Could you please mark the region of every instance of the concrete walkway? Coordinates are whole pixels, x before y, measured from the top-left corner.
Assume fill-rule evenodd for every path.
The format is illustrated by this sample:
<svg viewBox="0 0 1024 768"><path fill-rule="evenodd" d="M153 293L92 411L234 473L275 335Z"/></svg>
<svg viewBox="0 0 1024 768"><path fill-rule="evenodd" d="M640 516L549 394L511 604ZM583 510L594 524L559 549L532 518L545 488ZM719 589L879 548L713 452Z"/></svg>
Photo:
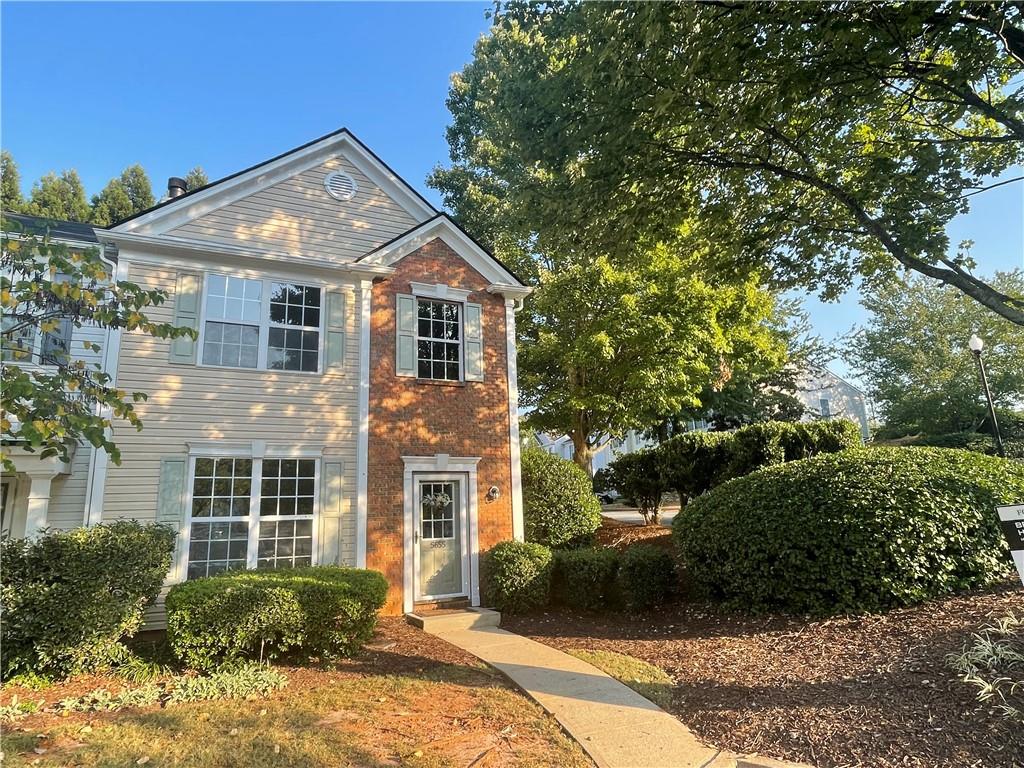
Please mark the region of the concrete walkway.
<svg viewBox="0 0 1024 768"><path fill-rule="evenodd" d="M678 720L642 696L590 664L550 647L493 626L435 626L426 630L479 658L503 673L557 719L562 726L583 748L600 768L776 768L792 765L750 756L736 756L704 745Z"/></svg>

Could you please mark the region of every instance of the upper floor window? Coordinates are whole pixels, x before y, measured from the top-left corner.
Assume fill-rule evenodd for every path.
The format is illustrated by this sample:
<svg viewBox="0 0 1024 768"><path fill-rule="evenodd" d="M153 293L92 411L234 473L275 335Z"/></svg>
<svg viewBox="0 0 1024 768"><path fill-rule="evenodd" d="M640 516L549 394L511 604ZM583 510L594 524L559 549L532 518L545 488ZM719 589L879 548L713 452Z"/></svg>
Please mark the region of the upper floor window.
<svg viewBox="0 0 1024 768"><path fill-rule="evenodd" d="M8 315L0 321L0 359L16 362L35 362L46 364L66 361L70 355L73 327L71 318L61 317L56 329L38 334L36 324L25 319Z"/></svg>
<svg viewBox="0 0 1024 768"><path fill-rule="evenodd" d="M457 303L424 299L420 298L417 302L417 377L424 379L431 379L457 381L461 380L461 363L462 359L461 338L461 305Z"/></svg>
<svg viewBox="0 0 1024 768"><path fill-rule="evenodd" d="M322 289L318 287L268 280L261 280L214 274L207 275L202 347L202 364L244 368L314 372L320 371Z"/></svg>
<svg viewBox="0 0 1024 768"><path fill-rule="evenodd" d="M829 398L819 398L819 408L821 417L826 419L831 418L832 414L831 404Z"/></svg>

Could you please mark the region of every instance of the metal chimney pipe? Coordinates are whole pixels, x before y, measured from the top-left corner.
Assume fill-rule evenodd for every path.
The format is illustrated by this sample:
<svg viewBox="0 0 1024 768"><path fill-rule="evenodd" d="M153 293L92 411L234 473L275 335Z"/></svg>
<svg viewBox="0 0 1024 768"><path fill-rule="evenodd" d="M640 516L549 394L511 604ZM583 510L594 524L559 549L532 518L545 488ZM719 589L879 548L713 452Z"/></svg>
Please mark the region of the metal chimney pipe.
<svg viewBox="0 0 1024 768"><path fill-rule="evenodd" d="M177 177L170 177L168 180L167 191L168 198L172 199L186 194L187 190L187 183L183 178Z"/></svg>

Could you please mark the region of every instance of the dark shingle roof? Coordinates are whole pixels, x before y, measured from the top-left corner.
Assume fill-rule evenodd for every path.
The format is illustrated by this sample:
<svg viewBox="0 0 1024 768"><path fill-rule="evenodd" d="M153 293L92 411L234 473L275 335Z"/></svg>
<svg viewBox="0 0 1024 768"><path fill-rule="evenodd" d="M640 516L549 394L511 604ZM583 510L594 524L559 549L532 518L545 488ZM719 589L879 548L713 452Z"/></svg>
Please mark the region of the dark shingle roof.
<svg viewBox="0 0 1024 768"><path fill-rule="evenodd" d="M98 242L91 224L80 222L61 221L45 217L40 217L23 214L3 213L4 222L8 220L13 222L25 232L35 234L43 234L49 231L50 236L73 241L94 243ZM6 230L16 228L4 226Z"/></svg>

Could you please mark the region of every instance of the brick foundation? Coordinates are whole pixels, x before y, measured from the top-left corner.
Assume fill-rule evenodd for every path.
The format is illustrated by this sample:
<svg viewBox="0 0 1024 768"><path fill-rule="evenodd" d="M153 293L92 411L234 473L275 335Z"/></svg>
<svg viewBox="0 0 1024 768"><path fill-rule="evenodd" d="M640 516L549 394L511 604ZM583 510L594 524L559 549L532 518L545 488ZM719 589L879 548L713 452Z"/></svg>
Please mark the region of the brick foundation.
<svg viewBox="0 0 1024 768"><path fill-rule="evenodd" d="M482 457L478 465L478 521L481 556L497 543L512 538L511 480L504 297L486 293L487 281L438 238L397 262L395 275L374 282L372 295L370 359L367 538L367 567L383 572L391 585L384 613L402 613L403 565L403 455L431 456L442 452L455 457ZM396 293L411 293L410 281L442 284L473 292L467 301L481 304L485 367L483 382L440 383L395 376L396 336L395 321ZM493 502L485 498L489 486L497 485L502 495Z"/></svg>

